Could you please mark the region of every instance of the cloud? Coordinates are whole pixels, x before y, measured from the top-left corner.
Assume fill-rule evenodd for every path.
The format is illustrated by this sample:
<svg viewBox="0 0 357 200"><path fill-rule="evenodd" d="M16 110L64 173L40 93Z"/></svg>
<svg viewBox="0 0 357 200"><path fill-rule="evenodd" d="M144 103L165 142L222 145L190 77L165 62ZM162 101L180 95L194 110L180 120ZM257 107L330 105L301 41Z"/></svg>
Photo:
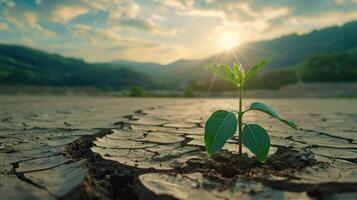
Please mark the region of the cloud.
<svg viewBox="0 0 357 200"><path fill-rule="evenodd" d="M76 0L78 1L69 0L69 2L78 2L80 5L84 5L89 8L95 10L101 11L105 11L113 7L120 5L122 5L127 2L131 2L133 0Z"/></svg>
<svg viewBox="0 0 357 200"><path fill-rule="evenodd" d="M139 15L142 13L141 6L133 1L127 2L129 3L124 3L120 6L113 9L109 11L109 19L112 24L117 25L121 28L136 32L140 32L144 31L148 33L166 36L173 36L176 34L176 30L164 28L162 27L153 20L162 21L163 17L160 18L158 14L153 14L152 16L145 18Z"/></svg>
<svg viewBox="0 0 357 200"><path fill-rule="evenodd" d="M113 7L116 7L109 10L109 18L111 19L118 20L122 18L123 17L131 19L133 19L137 18L139 14L141 9L140 5L132 1L129 1L131 2L119 4Z"/></svg>
<svg viewBox="0 0 357 200"><path fill-rule="evenodd" d="M141 8L140 8L139 4L138 4L134 2L130 2L127 7L126 10L128 17L133 18L137 17L139 13Z"/></svg>
<svg viewBox="0 0 357 200"><path fill-rule="evenodd" d="M73 26L71 30L74 35L77 36L86 36L90 34L95 30L92 26L81 24L77 24Z"/></svg>
<svg viewBox="0 0 357 200"><path fill-rule="evenodd" d="M161 1L164 5L180 9L184 10L185 9L192 8L193 4L194 4L194 0L161 0Z"/></svg>
<svg viewBox="0 0 357 200"><path fill-rule="evenodd" d="M205 14L208 15L220 17L217 13L223 13L227 19L232 21L239 20L240 22L253 21L259 18L264 18L269 10L279 10L284 9L289 11L283 17L317 16L323 13L334 12L356 11L357 7L357 0L301 0L297 1L281 0L270 1L268 0L252 0L248 1L244 0L171 0L158 0L163 6L174 7L179 10L184 10L186 15L187 14L193 15L194 14L201 16ZM279 18L283 16L275 16Z"/></svg>
<svg viewBox="0 0 357 200"><path fill-rule="evenodd" d="M346 4L353 3L357 3L357 0L335 0L336 4Z"/></svg>
<svg viewBox="0 0 357 200"><path fill-rule="evenodd" d="M94 60L105 60L116 56L139 60L147 59L148 60L165 62L176 57L196 58L210 55L220 51L219 41L222 33L233 32L239 36L242 42L269 39L296 32L305 33L316 29L343 23L357 19L357 0L236 0L157 0L151 1L135 0L15 0L0 0L0 31L0 37L15 41L25 41L20 38L27 38L32 40L34 44L57 44L56 50ZM59 47L66 42L70 44L64 48Z"/></svg>
<svg viewBox="0 0 357 200"><path fill-rule="evenodd" d="M0 4L1 4L5 5L3 6L9 8L13 8L17 5L12 1L6 0L0 0Z"/></svg>
<svg viewBox="0 0 357 200"><path fill-rule="evenodd" d="M112 21L120 20L122 18L123 14L123 12L124 12L122 8L117 9L113 10L109 13L109 19L114 20Z"/></svg>
<svg viewBox="0 0 357 200"><path fill-rule="evenodd" d="M173 12L177 15L199 17L209 17L217 18L222 20L221 26L227 29L234 29L242 32L242 37L246 37L245 40L253 40L277 37L281 35L298 31L310 31L314 29L333 25L337 23L340 24L347 21L357 19L356 15L357 5L357 0L301 0L297 1L281 0L268 1L268 0L198 0L193 1L187 0L156 0L165 7L174 8ZM274 32L272 33L266 33L267 30ZM309 26L310 19L312 20Z"/></svg>
<svg viewBox="0 0 357 200"><path fill-rule="evenodd" d="M90 42L91 47L87 47L92 49L96 49L96 55L91 56L90 59L97 60L105 60L103 61L118 59L118 58L129 59L133 59L141 61L146 61L165 62L169 62L175 59L176 56L182 55L178 47L165 45L161 43L151 41L143 39L136 38L124 37L114 30L110 29L103 29L81 24L77 24L71 28L72 34L78 38L85 39ZM166 53L165 58L162 58L163 53ZM83 55L76 54L83 58ZM93 52L89 53L93 55Z"/></svg>
<svg viewBox="0 0 357 200"><path fill-rule="evenodd" d="M7 30L8 29L8 25L5 23L0 22L0 30Z"/></svg>
<svg viewBox="0 0 357 200"><path fill-rule="evenodd" d="M121 26L129 28L135 30L143 31L147 31L151 33L162 35L172 36L176 34L176 31L174 30L168 30L161 27L156 24L151 20L135 19L123 19L119 21Z"/></svg>
<svg viewBox="0 0 357 200"><path fill-rule="evenodd" d="M23 30L27 30L27 27L28 28L37 32L47 37L51 38L55 37L56 33L43 27L38 23L37 16L35 12L28 10L23 9L16 7L8 7L7 9L3 10L3 14L4 18L7 22L12 24L16 26L18 29Z"/></svg>
<svg viewBox="0 0 357 200"><path fill-rule="evenodd" d="M108 45L113 46L119 46L128 48L139 47L152 47L158 44L156 43L141 39L131 39L127 37L123 37L121 36L115 31L111 29L103 29L81 24L77 24L71 28L72 32L75 36L84 37L86 38L94 44L102 46Z"/></svg>
<svg viewBox="0 0 357 200"><path fill-rule="evenodd" d="M42 35L49 38L52 38L56 36L56 33L45 28L44 28L38 24L36 24L33 28Z"/></svg>
<svg viewBox="0 0 357 200"><path fill-rule="evenodd" d="M65 24L75 18L79 16L83 15L87 13L92 9L93 9L89 4L79 1L64 0L58 1L40 0L42 1L38 1L35 9L39 15L40 15L46 19L46 20L57 23Z"/></svg>
<svg viewBox="0 0 357 200"><path fill-rule="evenodd" d="M89 10L90 9L80 6L71 6L62 5L55 7L55 8L52 12L51 19L55 22L62 23L66 23L72 19L76 17L84 14L88 12Z"/></svg>

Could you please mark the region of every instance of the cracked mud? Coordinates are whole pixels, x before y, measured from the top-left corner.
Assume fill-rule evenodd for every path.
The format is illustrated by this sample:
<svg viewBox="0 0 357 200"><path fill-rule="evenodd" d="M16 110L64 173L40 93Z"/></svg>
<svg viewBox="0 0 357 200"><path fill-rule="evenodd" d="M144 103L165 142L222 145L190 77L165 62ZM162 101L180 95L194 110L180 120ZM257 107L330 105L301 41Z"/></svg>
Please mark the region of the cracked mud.
<svg viewBox="0 0 357 200"><path fill-rule="evenodd" d="M266 164L259 164L248 150L243 162L239 162L237 157L238 137L233 137L218 154L208 159L203 144L203 132L204 122L212 111L219 108L233 109L236 104L235 100L226 100L200 99L196 100L152 99L143 100L111 99L82 99L80 105L72 100L50 103L44 108L41 103L29 102L32 106L21 109L2 102L0 125L0 199L235 199L239 198L246 199L323 199L327 198L344 199L357 199L357 112L354 100L271 100L267 102L278 110L287 118L296 120L300 130L291 130L261 113L253 113L246 116L245 120L262 124L270 133L272 146L269 152L270 156ZM288 108L295 105L293 109Z"/></svg>

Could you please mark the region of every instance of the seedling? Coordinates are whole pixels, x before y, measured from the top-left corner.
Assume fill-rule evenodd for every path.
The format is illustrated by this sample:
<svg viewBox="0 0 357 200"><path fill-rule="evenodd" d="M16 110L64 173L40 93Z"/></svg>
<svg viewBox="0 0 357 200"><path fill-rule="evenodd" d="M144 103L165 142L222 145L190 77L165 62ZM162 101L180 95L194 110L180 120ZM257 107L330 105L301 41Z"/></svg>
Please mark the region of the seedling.
<svg viewBox="0 0 357 200"><path fill-rule="evenodd" d="M279 120L292 128L297 129L295 122L284 119L270 107L260 102L253 102L246 110L242 111L243 93L243 88L248 79L249 79L258 73L268 62L267 60L262 60L259 64L255 65L246 73L242 65L234 64L232 68L224 64L211 64L206 66L208 70L221 79L231 82L236 88L239 94L239 111L234 111L218 110L214 112L206 122L204 140L208 155L210 156L222 149L227 140L233 137L236 132L238 126L239 148L239 155L242 159L242 144L244 144L256 157L259 162L264 163L267 161L268 154L270 146L270 138L265 129L257 124L247 124L243 122L243 118L244 114L250 111L255 110L263 112Z"/></svg>

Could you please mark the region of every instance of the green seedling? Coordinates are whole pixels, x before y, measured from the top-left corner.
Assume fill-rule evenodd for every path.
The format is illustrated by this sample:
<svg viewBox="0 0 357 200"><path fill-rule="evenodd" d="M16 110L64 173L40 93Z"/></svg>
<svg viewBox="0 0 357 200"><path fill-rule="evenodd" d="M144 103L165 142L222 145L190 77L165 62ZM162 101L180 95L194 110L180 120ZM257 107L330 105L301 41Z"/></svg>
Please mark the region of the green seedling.
<svg viewBox="0 0 357 200"><path fill-rule="evenodd" d="M252 66L246 74L244 68L240 65L234 64L232 68L224 64L211 64L206 66L208 70L212 72L216 76L224 80L231 82L236 88L239 94L239 111L234 111L218 110L213 113L207 121L205 125L205 130L204 141L208 155L210 156L222 149L227 140L233 137L238 127L239 147L239 155L242 159L242 144L244 144L256 157L259 162L264 163L267 161L270 144L270 138L265 129L257 124L247 124L243 122L243 117L245 113L255 110L265 113L279 120L285 124L295 129L297 128L296 124L292 121L284 119L270 107L260 102L253 102L246 110L242 111L243 95L243 88L248 79L249 79L258 73L268 62L267 60L262 60L259 64Z"/></svg>

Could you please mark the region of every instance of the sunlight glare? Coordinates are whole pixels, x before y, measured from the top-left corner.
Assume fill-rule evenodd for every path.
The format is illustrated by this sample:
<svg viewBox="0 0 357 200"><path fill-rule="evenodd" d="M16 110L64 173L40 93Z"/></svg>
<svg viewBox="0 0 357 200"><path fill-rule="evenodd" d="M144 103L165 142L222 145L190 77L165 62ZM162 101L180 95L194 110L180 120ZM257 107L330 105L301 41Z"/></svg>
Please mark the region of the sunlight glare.
<svg viewBox="0 0 357 200"><path fill-rule="evenodd" d="M224 32L222 33L221 33L219 41L221 47L225 50L230 50L237 46L238 45L240 41L239 39L239 35L237 33L233 32Z"/></svg>

